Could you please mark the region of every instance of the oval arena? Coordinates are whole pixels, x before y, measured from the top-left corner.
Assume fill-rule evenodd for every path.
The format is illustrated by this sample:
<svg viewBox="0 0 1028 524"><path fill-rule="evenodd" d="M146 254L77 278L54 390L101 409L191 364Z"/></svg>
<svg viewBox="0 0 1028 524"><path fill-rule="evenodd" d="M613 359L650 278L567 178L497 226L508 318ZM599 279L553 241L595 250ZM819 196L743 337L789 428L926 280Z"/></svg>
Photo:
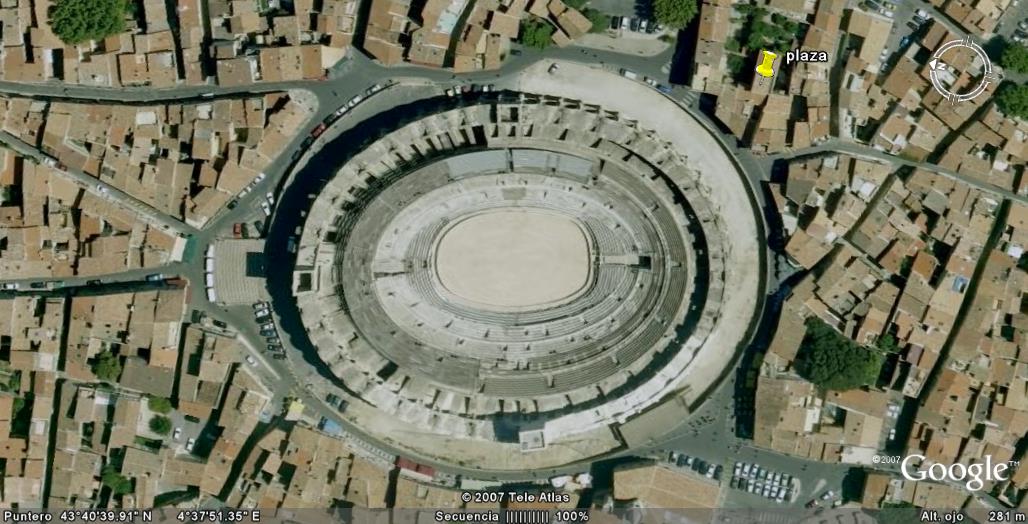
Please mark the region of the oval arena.
<svg viewBox="0 0 1028 524"><path fill-rule="evenodd" d="M728 327L721 311L726 290L731 290L733 241L701 174L678 149L638 124L603 108L568 99L507 92L503 98L480 101L420 118L387 134L345 161L312 203L300 239L293 279L297 304L309 339L351 403L345 415L364 431L417 457L493 469L551 467L622 447L614 428L693 388L697 377L703 390L714 380L711 362L727 359L704 352L734 353L736 347L712 347L706 343L721 328L743 332L748 318L733 319Z"/></svg>

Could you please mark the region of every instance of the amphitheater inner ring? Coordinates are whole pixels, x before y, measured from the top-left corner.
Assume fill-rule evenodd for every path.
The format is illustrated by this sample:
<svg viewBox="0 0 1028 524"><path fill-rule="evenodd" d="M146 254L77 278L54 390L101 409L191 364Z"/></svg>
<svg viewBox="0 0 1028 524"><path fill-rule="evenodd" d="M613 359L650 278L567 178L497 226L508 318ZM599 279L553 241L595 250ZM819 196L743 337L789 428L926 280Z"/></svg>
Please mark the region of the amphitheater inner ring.
<svg viewBox="0 0 1028 524"><path fill-rule="evenodd" d="M684 281L690 253L684 248L677 225L660 207L655 212L666 219L661 226L638 199L649 195L643 182L629 191L632 181L599 180L591 187L572 181L567 173L552 172L548 174L502 173L469 174L455 183L431 176L450 161L440 161L406 175L379 192L358 219L341 251L340 267L349 272L340 276L347 305L359 310L380 309L384 314L357 324L366 339L395 364L406 364L462 392L472 394L478 377L492 376L485 389L504 388L497 383L525 381L505 376L530 375L568 365L606 367L603 353L634 342L638 328L648 322L661 302L680 303L685 297L667 294L667 289ZM597 244L596 283L578 300L533 311L502 311L469 307L435 282L431 244L449 225L475 213L513 208L525 209L555 207L561 215L574 210L592 237L608 239ZM558 374L551 395L573 388L592 388L596 377L585 374L575 380L563 379ZM424 362L422 357L431 352L455 358ZM655 342L661 334L651 331L642 334L651 342L635 344L639 347ZM665 260L670 248L679 248L677 260ZM397 349L418 346L416 355ZM552 154L537 150L521 150L527 154ZM640 355L621 355L627 363ZM674 271L665 273L665 267L674 266ZM365 259L368 248L374 255Z"/></svg>
<svg viewBox="0 0 1028 524"><path fill-rule="evenodd" d="M429 461L499 470L549 467L602 454L626 445L615 428L692 391L691 382L708 383L719 351L735 352L736 348L707 344L713 337L723 344L744 318L722 318L721 307L738 275L729 265L742 255L721 215L720 189L711 190L685 156L637 123L575 101L521 94L514 100L487 99L411 119L345 160L312 202L298 244L293 280L297 310L314 350L335 377L349 406L342 416L374 438ZM517 289L518 283L541 276L552 278L541 290ZM484 229L496 236L482 239Z"/></svg>

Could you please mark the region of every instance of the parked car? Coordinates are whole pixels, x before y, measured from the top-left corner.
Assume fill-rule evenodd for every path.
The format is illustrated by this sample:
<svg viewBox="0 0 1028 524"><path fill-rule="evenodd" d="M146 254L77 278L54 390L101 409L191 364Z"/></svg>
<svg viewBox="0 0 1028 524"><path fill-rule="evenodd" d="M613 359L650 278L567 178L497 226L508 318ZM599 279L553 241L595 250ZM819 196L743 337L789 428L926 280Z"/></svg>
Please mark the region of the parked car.
<svg viewBox="0 0 1028 524"><path fill-rule="evenodd" d="M165 278L163 274L159 273L154 273L156 274L150 274L145 277L145 280L151 282L157 282L163 280Z"/></svg>
<svg viewBox="0 0 1028 524"><path fill-rule="evenodd" d="M193 438L189 438L186 444L185 448L187 452L191 452L193 449L195 445L195 439Z"/></svg>
<svg viewBox="0 0 1028 524"><path fill-rule="evenodd" d="M182 428L177 426L174 430L173 435L173 440L180 440L180 439L182 432Z"/></svg>
<svg viewBox="0 0 1028 524"><path fill-rule="evenodd" d="M277 360L281 360L286 358L285 354L283 353L274 353L272 356L273 359Z"/></svg>
<svg viewBox="0 0 1028 524"><path fill-rule="evenodd" d="M268 344L267 346L267 350L271 352L279 352L283 350L282 346L274 344Z"/></svg>
<svg viewBox="0 0 1028 524"><path fill-rule="evenodd" d="M86 285L89 286L99 285L103 282L102 281L98 279L87 280Z"/></svg>
<svg viewBox="0 0 1028 524"><path fill-rule="evenodd" d="M19 284L15 283L5 283L1 285L0 286L3 290L17 290L19 286Z"/></svg>
<svg viewBox="0 0 1028 524"><path fill-rule="evenodd" d="M254 367L258 366L256 360L251 356L246 354L245 358L246 362L252 366Z"/></svg>
<svg viewBox="0 0 1028 524"><path fill-rule="evenodd" d="M281 340L279 337L275 336L267 336L265 339L267 344L279 345L281 344Z"/></svg>

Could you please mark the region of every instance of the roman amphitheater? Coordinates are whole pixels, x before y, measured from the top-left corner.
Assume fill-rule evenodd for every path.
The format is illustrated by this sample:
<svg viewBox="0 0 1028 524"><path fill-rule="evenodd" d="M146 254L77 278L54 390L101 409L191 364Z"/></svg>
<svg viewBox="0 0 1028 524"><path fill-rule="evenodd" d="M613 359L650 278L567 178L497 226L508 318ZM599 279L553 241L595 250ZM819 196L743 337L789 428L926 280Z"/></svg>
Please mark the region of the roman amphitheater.
<svg viewBox="0 0 1028 524"><path fill-rule="evenodd" d="M383 442L426 459L496 470L552 467L626 447L622 429L663 405L695 406L742 346L759 295L759 229L739 173L712 140L666 128L673 140L617 109L572 97L509 91L414 119L348 158L313 201L300 239L294 275L296 300L305 329L321 360L331 369L350 405L343 416ZM661 420L669 431L679 420Z"/></svg>

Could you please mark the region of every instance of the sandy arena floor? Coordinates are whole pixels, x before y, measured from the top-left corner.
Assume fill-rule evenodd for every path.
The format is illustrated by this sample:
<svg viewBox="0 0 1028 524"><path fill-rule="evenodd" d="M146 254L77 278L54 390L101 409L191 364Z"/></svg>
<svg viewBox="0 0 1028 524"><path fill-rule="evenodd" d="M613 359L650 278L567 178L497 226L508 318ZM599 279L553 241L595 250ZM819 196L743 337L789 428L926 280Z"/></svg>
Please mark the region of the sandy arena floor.
<svg viewBox="0 0 1028 524"><path fill-rule="evenodd" d="M574 295L586 285L589 277L589 246L584 232L573 220L559 215L527 209L510 208L476 215L458 223L444 233L438 244L436 255L436 270L442 284L452 293L466 300L494 308L523 308L553 303Z"/></svg>

